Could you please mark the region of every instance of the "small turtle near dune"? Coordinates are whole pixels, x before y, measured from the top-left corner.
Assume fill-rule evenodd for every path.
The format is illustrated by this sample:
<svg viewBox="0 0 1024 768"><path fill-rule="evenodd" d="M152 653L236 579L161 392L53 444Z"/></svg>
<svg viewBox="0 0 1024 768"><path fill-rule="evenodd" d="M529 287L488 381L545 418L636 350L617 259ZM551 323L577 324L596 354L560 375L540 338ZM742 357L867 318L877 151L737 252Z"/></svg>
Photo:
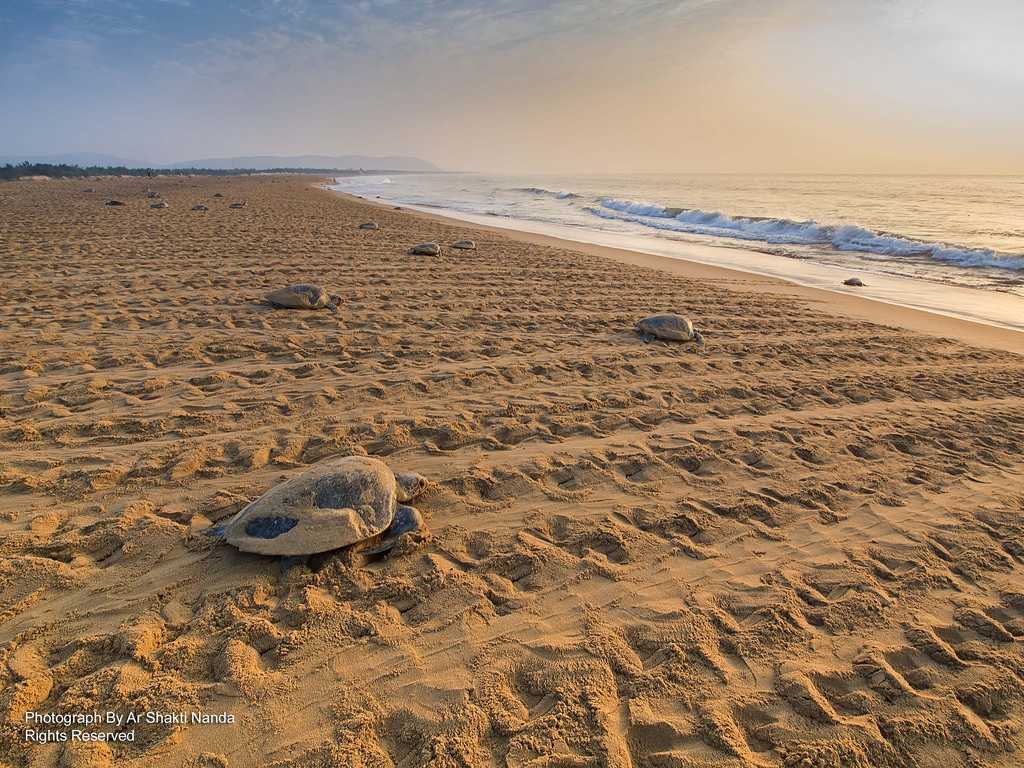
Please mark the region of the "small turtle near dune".
<svg viewBox="0 0 1024 768"><path fill-rule="evenodd" d="M278 308L299 309L327 309L336 312L341 301L339 296L330 294L320 286L309 284L295 284L272 292L265 297L270 305Z"/></svg>
<svg viewBox="0 0 1024 768"><path fill-rule="evenodd" d="M290 557L313 555L363 542L369 543L366 554L381 554L390 550L406 535L426 532L425 523L419 510L403 504L419 495L426 487L426 478L414 473L393 472L382 460L362 456L349 456L324 462L304 473L275 487L242 509L222 527L211 530L211 535L221 536L230 544L245 552Z"/></svg>
<svg viewBox="0 0 1024 768"><path fill-rule="evenodd" d="M861 279L856 277L852 277L844 281L843 285L854 287L865 287L865 283Z"/></svg>
<svg viewBox="0 0 1024 768"><path fill-rule="evenodd" d="M441 248L437 243L431 242L416 244L410 249L409 254L416 255L439 256L441 252Z"/></svg>
<svg viewBox="0 0 1024 768"><path fill-rule="evenodd" d="M223 198L224 196L223 194L218 192L219 193L214 193L213 196L215 198Z"/></svg>
<svg viewBox="0 0 1024 768"><path fill-rule="evenodd" d="M635 329L645 341L650 341L656 338L665 340L686 342L693 341L703 348L704 339L701 333L695 329L692 323L688 318L672 313L663 313L644 318L636 324Z"/></svg>
<svg viewBox="0 0 1024 768"><path fill-rule="evenodd" d="M158 193L154 191L148 191L147 194L147 198L152 199L158 198L160 197L159 193Z"/></svg>
<svg viewBox="0 0 1024 768"><path fill-rule="evenodd" d="M361 223L358 227L358 229L363 230L379 230L379 225L374 222L367 222L365 223Z"/></svg>
<svg viewBox="0 0 1024 768"><path fill-rule="evenodd" d="M117 207L127 205L123 202L118 200L110 200L105 203L106 207L107 206Z"/></svg>
<svg viewBox="0 0 1024 768"><path fill-rule="evenodd" d="M153 203L148 206L153 209L162 209L170 207L168 203L164 201L161 201Z"/></svg>
<svg viewBox="0 0 1024 768"><path fill-rule="evenodd" d="M229 208L234 209L239 209L243 208L247 205L247 201L240 201L238 202L234 202L229 204Z"/></svg>
<svg viewBox="0 0 1024 768"><path fill-rule="evenodd" d="M202 203L198 203L193 206L191 210L196 211L209 211L208 206Z"/></svg>
<svg viewBox="0 0 1024 768"><path fill-rule="evenodd" d="M454 249L465 250L476 250L476 242L470 239L465 239L454 242L450 247Z"/></svg>

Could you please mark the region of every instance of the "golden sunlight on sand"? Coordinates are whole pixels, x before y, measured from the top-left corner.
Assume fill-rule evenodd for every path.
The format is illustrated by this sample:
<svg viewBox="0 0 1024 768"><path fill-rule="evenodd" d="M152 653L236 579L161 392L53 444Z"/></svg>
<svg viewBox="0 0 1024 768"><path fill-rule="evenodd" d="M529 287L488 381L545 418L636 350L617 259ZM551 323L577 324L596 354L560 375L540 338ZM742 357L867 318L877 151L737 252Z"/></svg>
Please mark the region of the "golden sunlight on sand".
<svg viewBox="0 0 1024 768"><path fill-rule="evenodd" d="M839 316L820 295L790 291L776 282L720 270L668 271L652 260L628 264L550 241L530 240L357 201L315 188L307 177L18 181L0 187L0 766L492 768L1019 765L1024 661L1024 357L947 338L899 327L900 310L849 300ZM350 546L283 569L280 559L241 552L206 533L275 485L330 457L366 454L428 478L416 504L430 531L383 558ZM132 742L25 742L27 713L158 712L134 726ZM706 347L642 341L632 329L639 317L670 308L689 315L706 337ZM271 309L262 297L298 281L317 283L339 298L338 312ZM408 255L409 247L430 240L443 245L437 257ZM470 237L475 251L446 247Z"/></svg>

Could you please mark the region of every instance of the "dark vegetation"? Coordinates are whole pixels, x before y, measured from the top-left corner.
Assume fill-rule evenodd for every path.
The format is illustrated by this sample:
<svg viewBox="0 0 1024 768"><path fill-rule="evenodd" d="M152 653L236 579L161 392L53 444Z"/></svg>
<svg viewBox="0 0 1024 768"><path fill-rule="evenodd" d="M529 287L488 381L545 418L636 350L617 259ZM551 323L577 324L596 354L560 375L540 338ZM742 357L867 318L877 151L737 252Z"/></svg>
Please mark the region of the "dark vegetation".
<svg viewBox="0 0 1024 768"><path fill-rule="evenodd" d="M0 180L5 181L34 176L44 176L52 178L81 178L97 176L159 176L175 175L234 176L255 174L284 173L311 174L340 176L361 174L363 170L318 168L231 169L191 168L160 169L101 166L91 166L81 167L76 165L35 163L24 162L16 165L8 164L0 167ZM393 171L385 171L389 173L401 173Z"/></svg>

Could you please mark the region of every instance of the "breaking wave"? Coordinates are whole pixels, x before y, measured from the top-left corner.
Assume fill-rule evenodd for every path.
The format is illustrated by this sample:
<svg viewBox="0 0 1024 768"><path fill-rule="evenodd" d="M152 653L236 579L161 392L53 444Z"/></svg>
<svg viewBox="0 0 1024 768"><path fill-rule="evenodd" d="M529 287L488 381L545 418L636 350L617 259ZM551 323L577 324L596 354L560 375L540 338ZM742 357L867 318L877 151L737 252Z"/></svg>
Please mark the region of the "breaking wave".
<svg viewBox="0 0 1024 768"><path fill-rule="evenodd" d="M777 244L829 246L838 250L875 254L888 257L930 259L962 267L991 267L1012 270L1024 270L1024 255L1002 253L991 249L965 248L943 243L926 242L894 234L879 232L855 225L832 225L809 221L796 221L787 219L732 216L719 212L709 212L698 209L673 208L643 201L603 198L599 205L586 210L602 218L638 223L648 227L685 233Z"/></svg>
<svg viewBox="0 0 1024 768"><path fill-rule="evenodd" d="M550 190L540 187L514 187L508 191L521 192L539 196L544 196L562 200L571 199L579 199L580 196L574 193L566 191L558 191Z"/></svg>

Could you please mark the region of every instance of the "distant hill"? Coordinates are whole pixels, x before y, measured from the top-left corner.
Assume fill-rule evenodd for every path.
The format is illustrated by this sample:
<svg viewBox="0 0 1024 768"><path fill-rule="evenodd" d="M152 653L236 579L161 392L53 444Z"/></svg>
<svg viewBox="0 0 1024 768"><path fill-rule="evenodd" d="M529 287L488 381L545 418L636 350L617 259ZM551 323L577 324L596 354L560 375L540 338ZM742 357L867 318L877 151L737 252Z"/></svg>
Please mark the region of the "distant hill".
<svg viewBox="0 0 1024 768"><path fill-rule="evenodd" d="M325 155L227 157L198 159L170 164L157 164L100 153L79 152L44 155L0 156L0 165L8 164L17 165L24 162L57 165L74 165L82 167L113 167L170 169L193 168L216 169L249 169L262 170L286 168L333 169L356 169L423 172L435 172L441 170L429 162L418 158L405 156L383 156L379 157L360 155L329 156Z"/></svg>
<svg viewBox="0 0 1024 768"><path fill-rule="evenodd" d="M214 168L235 169L248 168L260 170L275 168L329 168L433 172L440 171L438 167L427 161L418 158L405 156L383 156L345 155L339 156L317 155L302 155L298 156L256 156L207 158L181 162L159 167L176 168Z"/></svg>

